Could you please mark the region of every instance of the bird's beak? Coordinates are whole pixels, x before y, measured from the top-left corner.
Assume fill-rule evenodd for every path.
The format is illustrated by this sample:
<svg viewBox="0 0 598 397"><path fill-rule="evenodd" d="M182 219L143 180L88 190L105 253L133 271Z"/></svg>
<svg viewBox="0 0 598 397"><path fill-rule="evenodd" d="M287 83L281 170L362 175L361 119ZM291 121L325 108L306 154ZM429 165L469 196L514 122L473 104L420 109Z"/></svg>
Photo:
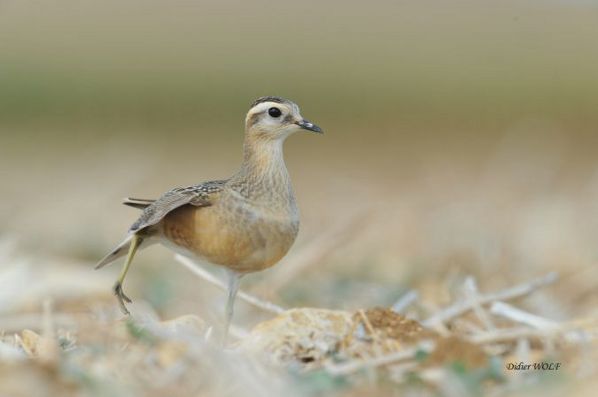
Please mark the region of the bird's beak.
<svg viewBox="0 0 598 397"><path fill-rule="evenodd" d="M305 119L302 120L295 123L296 124L301 128L307 130L317 133L323 133L322 129L318 126Z"/></svg>

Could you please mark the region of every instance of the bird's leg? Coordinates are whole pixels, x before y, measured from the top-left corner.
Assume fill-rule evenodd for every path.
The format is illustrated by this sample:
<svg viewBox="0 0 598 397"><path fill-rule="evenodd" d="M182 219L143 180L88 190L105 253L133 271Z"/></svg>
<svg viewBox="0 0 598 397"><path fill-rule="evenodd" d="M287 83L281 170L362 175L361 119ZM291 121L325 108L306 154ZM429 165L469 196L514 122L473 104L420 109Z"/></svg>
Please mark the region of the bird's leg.
<svg viewBox="0 0 598 397"><path fill-rule="evenodd" d="M225 347L228 337L229 326L230 326L233 315L234 309L234 302L238 291L241 278L244 274L236 272L232 270L227 270L228 282L228 293L226 305L225 310L225 318L222 343Z"/></svg>
<svg viewBox="0 0 598 397"><path fill-rule="evenodd" d="M125 302L130 303L132 302L130 298L126 296L122 288L122 286L130 265L136 252L143 240L144 239L136 234L134 234L132 238L127 256L122 270L113 288L115 294L118 300L121 310L125 314L130 314L126 307Z"/></svg>

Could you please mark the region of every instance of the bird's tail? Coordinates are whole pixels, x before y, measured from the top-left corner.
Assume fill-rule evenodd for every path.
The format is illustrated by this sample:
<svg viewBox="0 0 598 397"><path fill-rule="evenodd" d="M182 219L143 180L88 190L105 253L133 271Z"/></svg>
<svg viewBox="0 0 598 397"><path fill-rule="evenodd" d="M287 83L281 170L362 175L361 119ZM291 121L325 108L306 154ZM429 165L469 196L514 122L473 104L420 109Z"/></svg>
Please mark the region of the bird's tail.
<svg viewBox="0 0 598 397"><path fill-rule="evenodd" d="M95 267L95 269L99 269L113 262L119 258L124 256L127 254L128 248L131 243L132 237L133 239L133 234L131 233L113 250L103 258L99 261Z"/></svg>
<svg viewBox="0 0 598 397"><path fill-rule="evenodd" d="M149 206L156 201L152 199L127 198L123 199L123 204L136 208L140 209L144 209Z"/></svg>

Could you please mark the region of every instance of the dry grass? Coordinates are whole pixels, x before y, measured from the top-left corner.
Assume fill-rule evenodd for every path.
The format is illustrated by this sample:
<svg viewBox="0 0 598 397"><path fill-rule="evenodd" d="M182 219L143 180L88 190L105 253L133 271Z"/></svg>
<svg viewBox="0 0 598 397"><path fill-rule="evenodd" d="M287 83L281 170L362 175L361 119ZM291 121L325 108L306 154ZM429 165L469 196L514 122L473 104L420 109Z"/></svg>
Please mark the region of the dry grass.
<svg viewBox="0 0 598 397"><path fill-rule="evenodd" d="M92 278L84 276L86 268L47 263L45 272L34 274L28 265L17 260L18 254L10 254L6 240L1 258L6 265L0 275L2 313L0 323L3 333L0 345L0 394L14 396L95 395L179 395L218 396L249 395L353 395L366 392L379 394L414 393L421 395L503 395L524 390L541 392L547 383L563 390L573 383L596 376L598 369L595 365L598 322L595 317L585 316L556 321L520 308L518 302L524 302L561 282L555 272L495 291L479 291L474 277L466 277L457 289L458 295L442 309L411 290L401 296L393 308L366 308L353 311L304 308L286 310L245 292L239 298L274 317L258 324L250 330L238 326L233 329L234 342L224 350L218 342L218 330L196 315L183 315L165 321L145 302L134 303L131 318L123 318L107 291L111 280L101 273ZM559 362L559 371L507 371L506 364L518 363ZM200 278L197 283L221 283L211 273L199 270L185 258L176 258ZM444 280L438 280L437 289L447 288ZM77 280L67 287L64 279ZM307 266L297 261L297 269Z"/></svg>

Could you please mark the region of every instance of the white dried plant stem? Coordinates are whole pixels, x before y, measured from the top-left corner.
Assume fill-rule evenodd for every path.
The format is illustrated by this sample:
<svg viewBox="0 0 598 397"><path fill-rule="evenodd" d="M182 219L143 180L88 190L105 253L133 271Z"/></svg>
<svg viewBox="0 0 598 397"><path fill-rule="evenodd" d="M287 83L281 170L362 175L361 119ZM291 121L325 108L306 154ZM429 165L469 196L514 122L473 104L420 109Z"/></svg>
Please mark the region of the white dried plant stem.
<svg viewBox="0 0 598 397"><path fill-rule="evenodd" d="M428 353L432 351L435 347L435 343L429 339L421 342L416 346L402 350L401 351L379 356L368 360L355 360L340 364L328 364L324 366L328 373L334 376L341 376L350 374L362 370L374 368L394 363L400 361L414 358L418 352L422 351Z"/></svg>
<svg viewBox="0 0 598 397"><path fill-rule="evenodd" d="M409 307L419 299L419 293L415 290L410 290L404 294L393 304L392 309L395 312L399 314L404 314L407 308Z"/></svg>
<svg viewBox="0 0 598 397"><path fill-rule="evenodd" d="M223 290L227 289L225 283L207 271L203 269L190 259L178 254L174 256L176 260L188 269L194 274ZM239 291L237 296L240 299L256 307L268 312L275 314L279 314L284 313L285 309L275 304L246 293L242 291Z"/></svg>
<svg viewBox="0 0 598 397"><path fill-rule="evenodd" d="M555 282L558 277L557 273L552 272L544 276L537 278L525 283L494 293L480 295L478 301L481 306L496 301L513 299L524 296L540 288ZM445 322L463 314L467 312L473 308L472 302L468 301L463 301L454 304L446 308L435 314L423 322L423 325L427 327L437 327Z"/></svg>
<svg viewBox="0 0 598 397"><path fill-rule="evenodd" d="M492 304L490 311L493 315L500 316L512 320L512 321L530 326L536 329L553 329L558 327L557 323L553 321L520 309L503 302L497 301Z"/></svg>
<svg viewBox="0 0 598 397"><path fill-rule="evenodd" d="M469 276L465 279L464 286L464 292L467 299L471 302L473 311L483 325L487 329L496 329L490 317L479 301L480 297L475 279L473 276Z"/></svg>

